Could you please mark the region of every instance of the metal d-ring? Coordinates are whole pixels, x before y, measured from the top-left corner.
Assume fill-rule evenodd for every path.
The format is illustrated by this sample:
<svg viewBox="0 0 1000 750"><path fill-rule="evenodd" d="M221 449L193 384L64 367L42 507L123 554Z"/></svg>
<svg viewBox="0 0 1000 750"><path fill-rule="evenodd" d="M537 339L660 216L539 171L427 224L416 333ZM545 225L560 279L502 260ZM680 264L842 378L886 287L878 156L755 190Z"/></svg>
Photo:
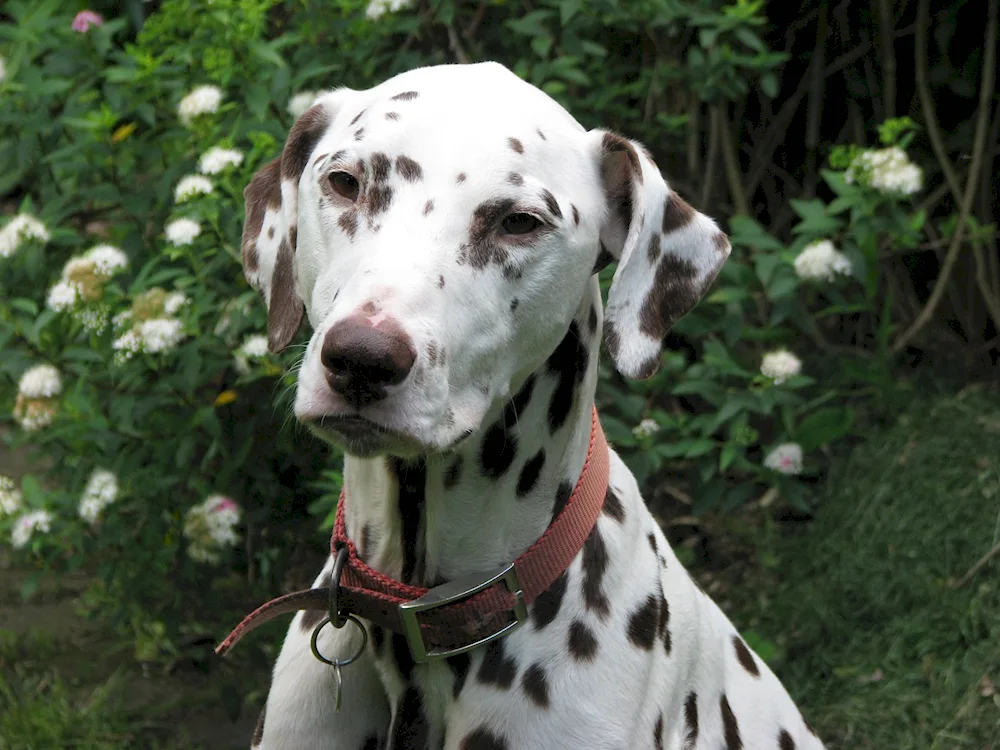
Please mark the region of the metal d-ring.
<svg viewBox="0 0 1000 750"><path fill-rule="evenodd" d="M351 621L357 626L362 635L361 644L354 654L345 659L336 659L330 660L320 653L317 644L318 634L328 624L333 624L329 617L324 618L314 629L311 638L311 650L316 659L334 668L336 682L334 703L336 713L339 713L341 707L343 691L343 680L341 671L342 667L352 664L364 653L367 643L367 631L360 621L352 615L347 615L344 622Z"/></svg>

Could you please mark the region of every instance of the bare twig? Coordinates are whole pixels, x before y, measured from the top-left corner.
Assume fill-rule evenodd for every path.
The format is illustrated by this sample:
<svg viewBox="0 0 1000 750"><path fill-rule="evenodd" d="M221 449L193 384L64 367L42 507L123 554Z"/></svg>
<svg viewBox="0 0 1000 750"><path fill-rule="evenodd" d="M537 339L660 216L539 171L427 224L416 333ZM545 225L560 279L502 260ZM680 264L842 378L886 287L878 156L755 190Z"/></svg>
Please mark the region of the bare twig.
<svg viewBox="0 0 1000 750"><path fill-rule="evenodd" d="M878 4L879 24L879 38L881 45L881 56L883 99L883 119L889 119L895 117L896 84L896 62L894 52L894 24L892 4L891 0L877 0Z"/></svg>
<svg viewBox="0 0 1000 750"><path fill-rule="evenodd" d="M997 3L988 3L988 17L985 41L985 51L981 77L979 108L975 132L972 158L965 192L961 198L959 218L947 253L930 296L916 320L897 339L892 346L893 353L901 351L912 338L931 318L943 294L958 256L978 183L982 163L995 80L997 32ZM957 197L960 193L957 178L948 157L934 112L927 77L926 45L929 10L929 0L919 0L918 7L916 54L917 84L926 126L933 148L948 182Z"/></svg>
<svg viewBox="0 0 1000 750"><path fill-rule="evenodd" d="M704 182L702 186L700 205L703 208L707 207L710 198L714 180L715 163L716 161L719 141L721 137L720 130L720 125L718 118L712 117L710 120L710 128L707 158L704 173Z"/></svg>
<svg viewBox="0 0 1000 750"><path fill-rule="evenodd" d="M712 124L713 130L717 130L720 139L725 170L733 204L734 213L738 214L749 215L747 198L742 185L742 172L738 156L733 141L734 137L730 129L726 105L717 104L712 106L711 111Z"/></svg>
<svg viewBox="0 0 1000 750"><path fill-rule="evenodd" d="M950 584L950 588L955 589L959 588L970 580L994 557L1000 554L1000 542L998 542L984 555L959 579Z"/></svg>
<svg viewBox="0 0 1000 750"><path fill-rule="evenodd" d="M462 45L458 35L453 25L449 24L446 26L448 35L450 48L453 52L458 63L463 64L469 64L469 59Z"/></svg>
<svg viewBox="0 0 1000 750"><path fill-rule="evenodd" d="M470 43L472 43L485 14L488 6L486 2L480 2L473 18L462 33L463 38Z"/></svg>

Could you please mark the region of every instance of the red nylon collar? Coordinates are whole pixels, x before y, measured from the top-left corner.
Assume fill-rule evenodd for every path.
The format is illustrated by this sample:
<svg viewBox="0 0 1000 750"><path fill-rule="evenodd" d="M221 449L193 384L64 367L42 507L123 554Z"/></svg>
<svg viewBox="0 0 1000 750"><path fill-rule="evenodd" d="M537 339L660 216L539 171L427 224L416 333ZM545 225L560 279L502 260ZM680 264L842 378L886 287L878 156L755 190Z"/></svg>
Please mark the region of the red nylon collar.
<svg viewBox="0 0 1000 750"><path fill-rule="evenodd" d="M336 607L340 615L354 614L390 631L406 635L415 659L421 662L428 652L462 651L483 640L490 640L513 623L523 619L526 607L553 584L572 562L596 524L606 497L610 462L608 446L595 409L593 413L588 454L576 486L565 506L543 535L506 570L504 577L455 603L433 604L418 614L406 612L407 606L437 600L456 589L454 582L430 589L408 585L379 573L360 559L355 543L348 537L344 515L346 496L341 494L331 546L334 555L343 547L347 547L348 555L339 583ZM222 656L245 635L261 624L282 614L303 609L328 611L330 588L323 587L291 593L264 604L245 618L215 650Z"/></svg>

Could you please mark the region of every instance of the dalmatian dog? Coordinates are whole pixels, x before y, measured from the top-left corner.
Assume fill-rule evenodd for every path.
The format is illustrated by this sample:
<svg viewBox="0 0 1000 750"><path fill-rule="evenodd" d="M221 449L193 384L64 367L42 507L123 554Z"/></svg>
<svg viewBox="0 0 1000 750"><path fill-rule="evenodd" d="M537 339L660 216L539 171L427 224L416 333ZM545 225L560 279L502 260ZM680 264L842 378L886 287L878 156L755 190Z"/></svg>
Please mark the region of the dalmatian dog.
<svg viewBox="0 0 1000 750"><path fill-rule="evenodd" d="M669 188L644 146L605 130L586 130L556 102L497 63L412 69L366 91L340 89L324 94L295 123L279 158L259 170L246 190L247 214L242 246L245 275L267 303L269 348L286 348L306 316L313 331L300 363L294 411L298 420L345 451L346 528L365 563L396 580L427 587L508 564L539 538L567 499L587 456L601 339L617 370L627 377L646 378L657 369L664 335L704 294L730 252L728 237ZM277 661L267 702L251 744L255 750L662 748L696 750L814 750L823 746L773 673L683 569L648 510L627 466L612 452L605 505L584 546L554 584L530 606L528 622L488 645L444 659L416 663L403 636L370 624L363 656L342 670L342 710L334 711L335 670L313 657L309 639L322 613L296 613ZM316 639L322 654L344 659L362 644L358 627L323 628ZM604 309L596 273L613 260L619 264ZM313 586L329 584L332 559Z"/></svg>

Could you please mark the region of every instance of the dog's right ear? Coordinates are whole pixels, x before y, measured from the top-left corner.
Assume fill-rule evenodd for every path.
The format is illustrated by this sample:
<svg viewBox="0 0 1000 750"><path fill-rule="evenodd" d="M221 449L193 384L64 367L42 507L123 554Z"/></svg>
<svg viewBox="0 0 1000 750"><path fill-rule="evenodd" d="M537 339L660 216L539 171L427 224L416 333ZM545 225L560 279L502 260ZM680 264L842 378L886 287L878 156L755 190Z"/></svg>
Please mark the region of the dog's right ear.
<svg viewBox="0 0 1000 750"><path fill-rule="evenodd" d="M332 122L336 109L335 103L342 91L337 91L323 97L300 117L293 126L280 157L268 163L256 173L244 192L245 218L242 236L242 256L244 272L249 284L260 292L268 311L268 347L273 352L279 352L287 346L298 330L304 314L303 298L296 287L297 282L294 261L297 245L298 203L299 183L315 147Z"/></svg>

